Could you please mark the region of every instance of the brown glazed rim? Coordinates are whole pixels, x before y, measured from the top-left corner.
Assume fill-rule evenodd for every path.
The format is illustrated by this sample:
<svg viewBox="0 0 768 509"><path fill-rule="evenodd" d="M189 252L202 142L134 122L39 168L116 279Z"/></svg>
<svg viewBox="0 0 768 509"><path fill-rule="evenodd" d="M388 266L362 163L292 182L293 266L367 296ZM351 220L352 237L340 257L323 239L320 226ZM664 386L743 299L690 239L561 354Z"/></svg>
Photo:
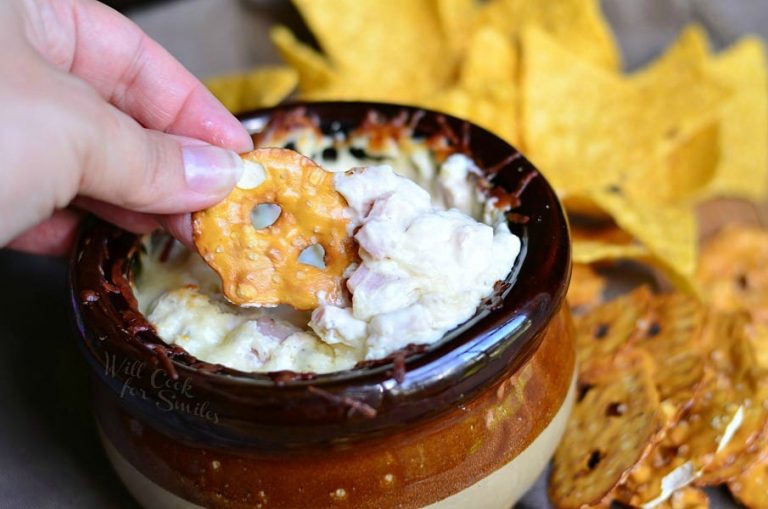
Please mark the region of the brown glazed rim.
<svg viewBox="0 0 768 509"><path fill-rule="evenodd" d="M168 345L137 319L132 294L118 283L131 277L129 262L137 250L139 237L102 222L90 221L81 232L69 269L73 321L86 357L99 378L120 393L121 376L108 376L105 368L109 355L147 361L166 370L169 378L185 379L217 414L216 425L190 412L158 413L147 402L155 397L123 398L123 403L170 433L176 433L189 439L240 447L247 445L280 449L355 440L389 434L443 414L463 404L506 375L510 375L526 363L541 341L542 332L563 303L570 274L570 247L567 221L555 193L541 175L532 179L521 195L521 204L514 209L515 217L525 217L526 221L509 221L510 230L522 239L521 253L505 283L481 306L475 316L449 333L440 341L406 357L404 374L396 379L392 363L306 377L281 374L247 373L199 361L179 349ZM471 157L481 169L495 168L491 183L510 192L537 169L509 144L493 134L464 120L415 107L367 102L320 102L284 105L255 111L240 116L246 127L264 124L263 119L301 109L319 119L322 130L352 129L362 123L372 110L388 120L404 114L414 119L414 135L429 137L450 130L462 141L461 151Z"/></svg>

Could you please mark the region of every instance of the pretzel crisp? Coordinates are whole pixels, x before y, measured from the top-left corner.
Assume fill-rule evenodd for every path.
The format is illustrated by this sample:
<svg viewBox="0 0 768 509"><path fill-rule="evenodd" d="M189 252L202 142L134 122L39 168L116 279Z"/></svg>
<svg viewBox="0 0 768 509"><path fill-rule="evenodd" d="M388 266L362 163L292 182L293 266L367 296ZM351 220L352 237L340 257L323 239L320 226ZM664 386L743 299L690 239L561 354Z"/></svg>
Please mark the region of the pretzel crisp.
<svg viewBox="0 0 768 509"><path fill-rule="evenodd" d="M356 246L348 231L349 215L346 200L334 189L332 173L326 171L309 159L291 150L279 148L263 148L243 155L246 168L244 176L223 202L193 215L194 242L202 257L221 276L224 296L234 304L245 306L274 306L283 303L302 310L317 308L320 298L325 302L341 302L344 297L342 276L345 269L356 260ZM278 217L271 225L260 228L255 227L251 216L256 207L263 204L276 205L280 208ZM308 264L298 259L304 250L315 245L323 246L324 269Z"/></svg>

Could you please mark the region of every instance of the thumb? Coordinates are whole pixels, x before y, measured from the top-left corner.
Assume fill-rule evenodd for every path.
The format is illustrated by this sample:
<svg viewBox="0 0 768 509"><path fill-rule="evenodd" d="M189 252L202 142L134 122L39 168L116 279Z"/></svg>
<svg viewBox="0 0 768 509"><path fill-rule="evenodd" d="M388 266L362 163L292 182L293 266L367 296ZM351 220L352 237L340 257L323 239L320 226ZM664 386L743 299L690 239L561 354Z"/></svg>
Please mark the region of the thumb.
<svg viewBox="0 0 768 509"><path fill-rule="evenodd" d="M210 206L222 200L229 192L241 176L243 169L242 159L234 152L196 140L145 129L127 115L108 104L103 104L106 110L101 121L94 122L91 139L85 151L86 156L81 167L79 194L134 211L165 214L190 212Z"/></svg>

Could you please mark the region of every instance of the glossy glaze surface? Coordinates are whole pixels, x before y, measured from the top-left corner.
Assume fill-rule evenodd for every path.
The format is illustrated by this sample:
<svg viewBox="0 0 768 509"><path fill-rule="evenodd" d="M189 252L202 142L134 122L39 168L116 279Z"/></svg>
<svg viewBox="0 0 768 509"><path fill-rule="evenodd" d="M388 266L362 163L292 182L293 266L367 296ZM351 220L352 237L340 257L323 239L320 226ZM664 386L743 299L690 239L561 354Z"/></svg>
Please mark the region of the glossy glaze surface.
<svg viewBox="0 0 768 509"><path fill-rule="evenodd" d="M111 445L127 461L157 485L185 499L206 507L244 508L257 501L265 507L279 508L348 506L358 508L423 507L456 495L498 471L509 488L503 501L508 507L520 496L544 467L563 431L565 417L556 418L570 403L564 404L572 391L575 362L570 318L565 307L544 331L541 345L522 369L487 388L476 398L441 417L387 437L348 445L342 443L310 449L292 454L226 451L200 444L184 443L167 436L123 411L119 400L107 391L100 391L97 400L97 416ZM514 462L524 452L529 459L524 466ZM482 492L490 498L499 494L490 487ZM536 443L536 439L549 429L544 441ZM505 468L515 463L521 470Z"/></svg>
<svg viewBox="0 0 768 509"><path fill-rule="evenodd" d="M533 484L537 475L547 464L562 436L575 396L575 377L574 383L566 400L552 421L530 445L510 462L468 487L443 499L428 505L425 509L460 509L481 506L485 509L510 509ZM109 438L100 429L100 436L108 457L119 476L130 492L145 509L198 509L202 507L198 504L184 499L148 478L127 460L115 447Z"/></svg>

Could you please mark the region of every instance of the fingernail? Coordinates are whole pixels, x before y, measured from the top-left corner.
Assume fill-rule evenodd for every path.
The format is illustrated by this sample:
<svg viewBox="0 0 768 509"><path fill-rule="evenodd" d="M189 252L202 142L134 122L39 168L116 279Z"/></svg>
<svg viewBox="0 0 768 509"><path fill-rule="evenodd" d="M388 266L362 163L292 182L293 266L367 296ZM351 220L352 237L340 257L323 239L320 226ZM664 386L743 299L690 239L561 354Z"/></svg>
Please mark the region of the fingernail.
<svg viewBox="0 0 768 509"><path fill-rule="evenodd" d="M239 179L243 171L243 163L239 155L234 152L214 146L207 145L199 146L192 145L182 147L182 151L186 182L190 189L200 193L209 194L216 194L229 191Z"/></svg>

